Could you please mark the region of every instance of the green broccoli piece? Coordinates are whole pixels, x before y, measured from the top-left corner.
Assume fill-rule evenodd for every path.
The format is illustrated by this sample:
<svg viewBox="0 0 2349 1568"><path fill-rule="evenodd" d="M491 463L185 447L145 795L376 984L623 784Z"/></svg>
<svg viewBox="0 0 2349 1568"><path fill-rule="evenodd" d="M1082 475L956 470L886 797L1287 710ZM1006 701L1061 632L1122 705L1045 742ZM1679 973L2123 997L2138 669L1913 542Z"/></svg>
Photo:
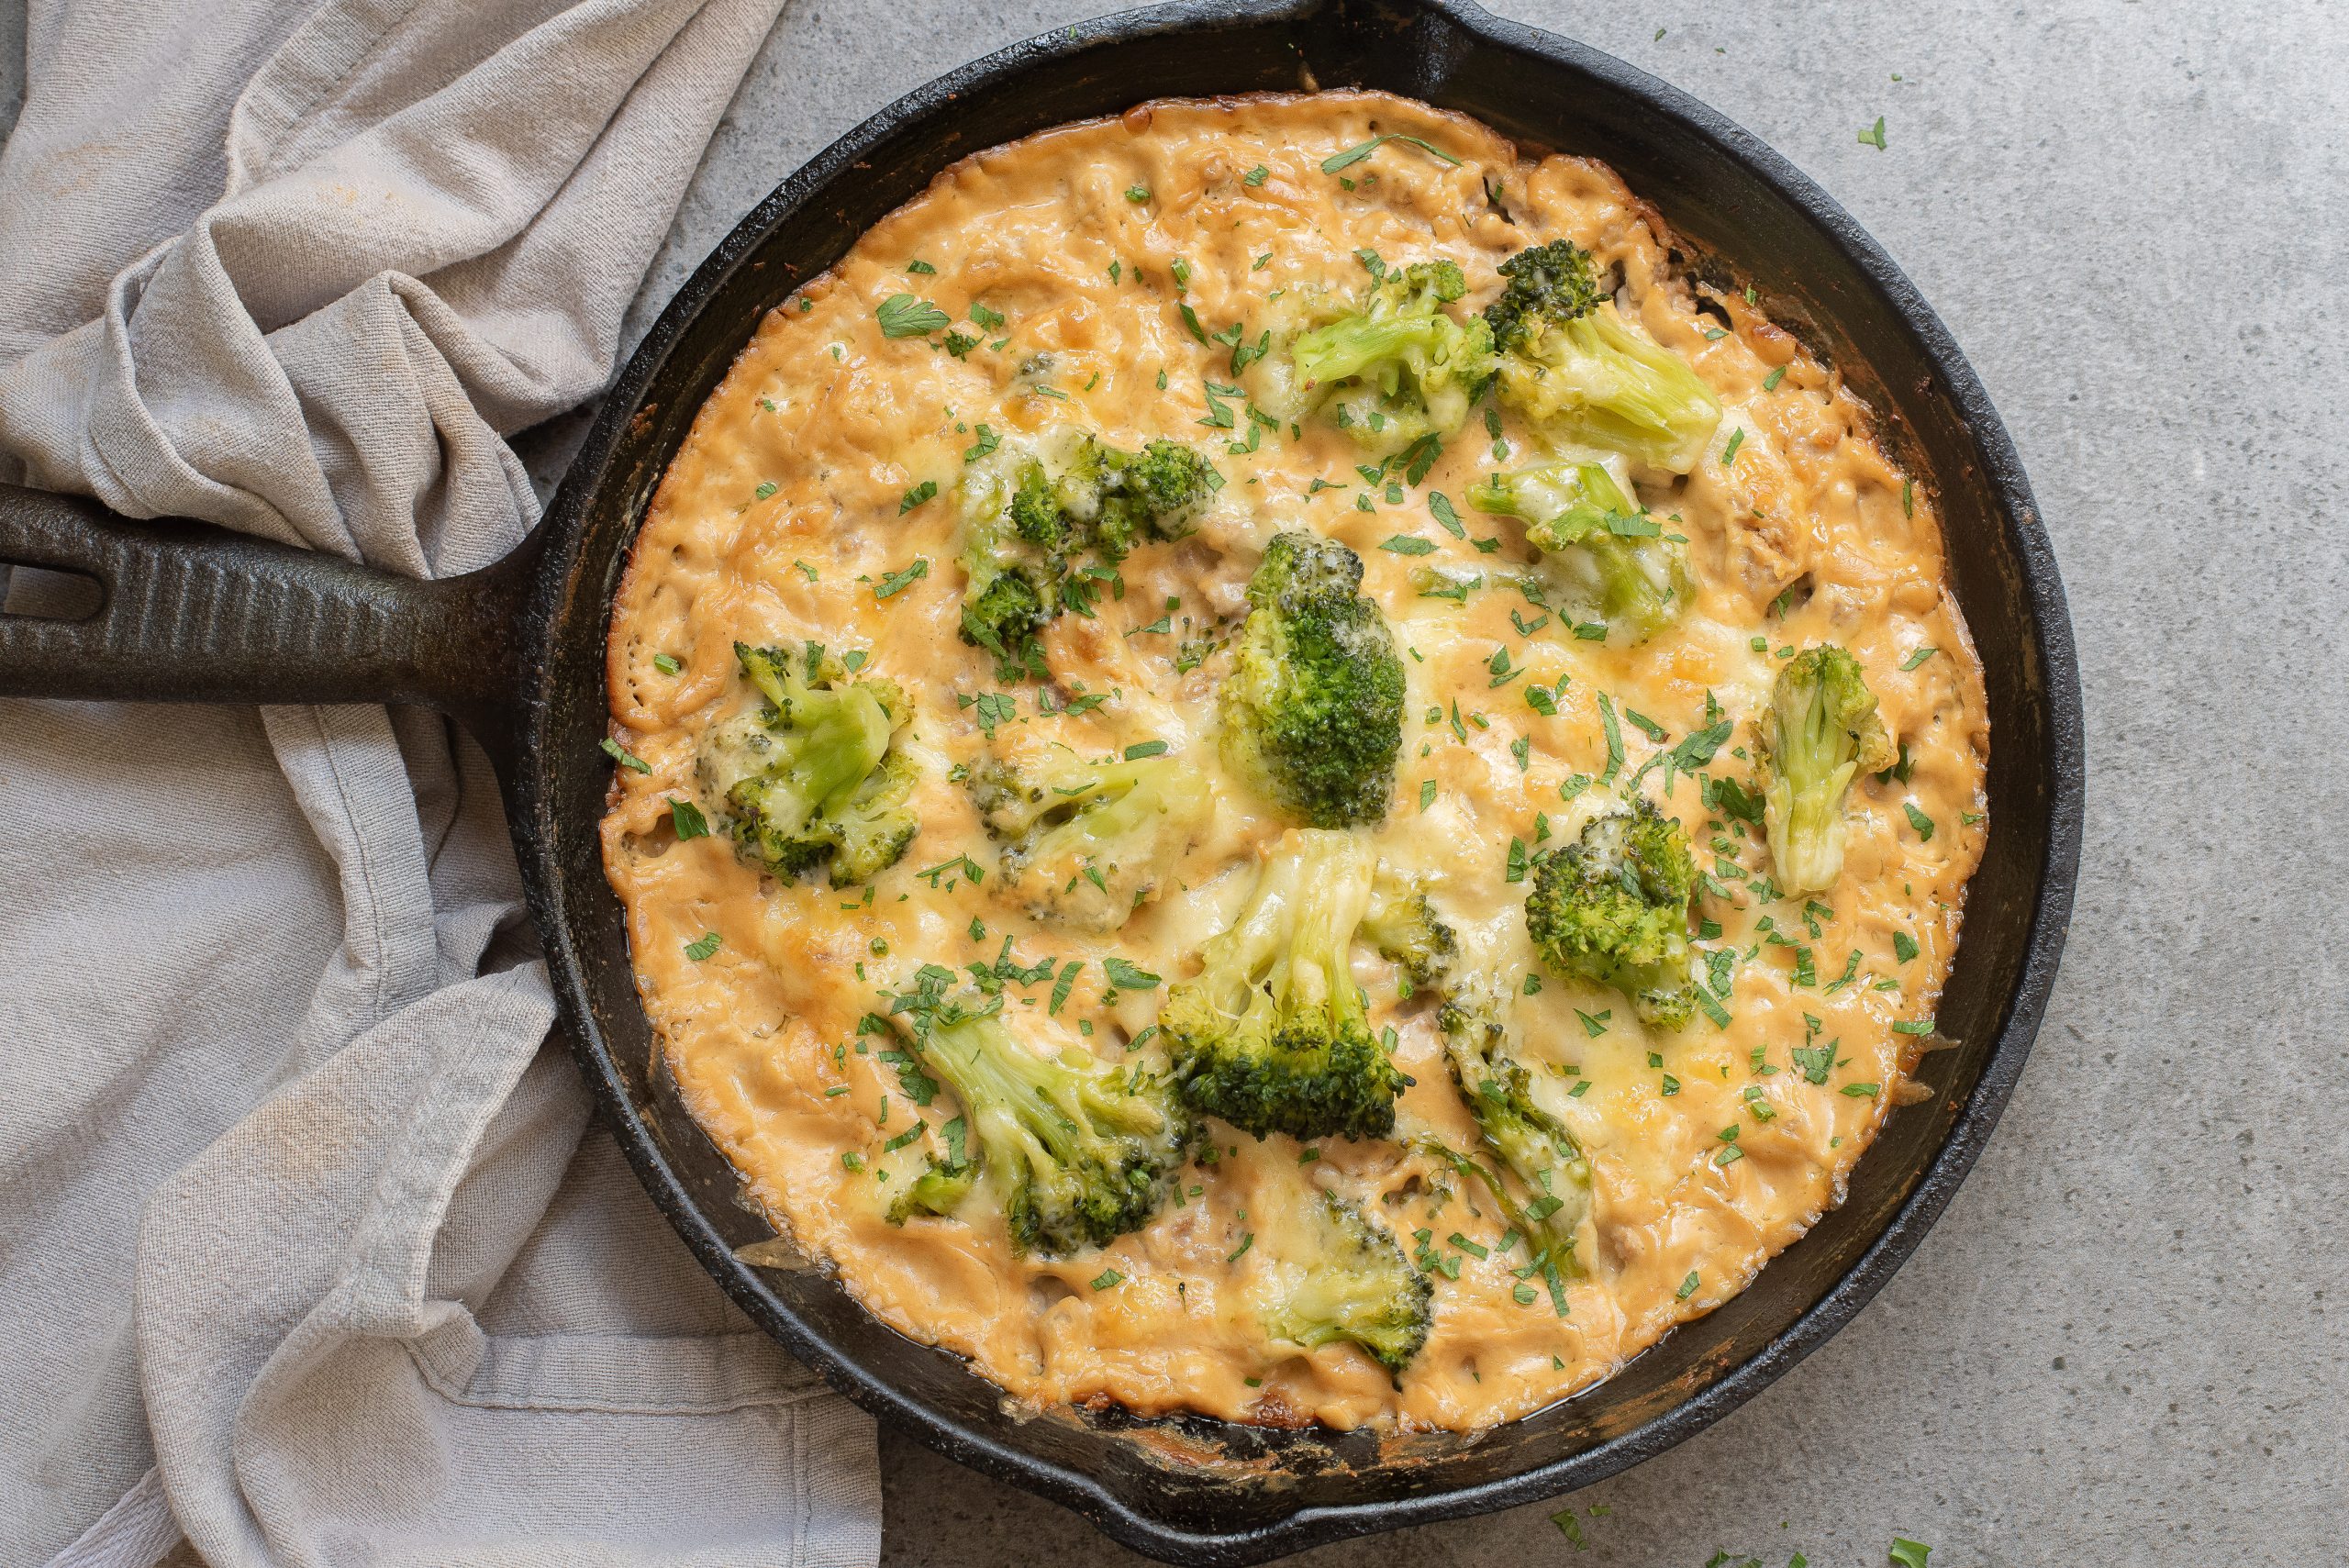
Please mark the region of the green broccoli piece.
<svg viewBox="0 0 2349 1568"><path fill-rule="evenodd" d="M1179 442L1158 439L1133 454L1103 446L1095 473L1097 491L1090 531L1097 549L1110 561L1119 560L1145 537L1169 540L1186 537L1213 493L1212 469L1205 457Z"/></svg>
<svg viewBox="0 0 2349 1568"><path fill-rule="evenodd" d="M1362 446L1394 450L1431 433L1447 434L1465 423L1472 402L1493 368L1493 338L1483 319L1453 320L1441 306L1462 298L1466 285L1457 263L1443 260L1391 270L1382 268L1354 313L1297 336L1288 350L1299 393L1309 404L1329 409L1333 420Z"/></svg>
<svg viewBox="0 0 2349 1568"><path fill-rule="evenodd" d="M961 610L963 639L996 655L998 680L1043 679L1048 673L1038 634L1063 611L1089 615L1097 582L1110 574L1105 567L1083 565L1089 554L1118 562L1145 537L1170 540L1186 536L1212 491L1212 470L1205 458L1177 441L1153 440L1139 452L1125 452L1076 430L1061 430L1027 453L1013 452L966 471L961 488L963 535L960 558L967 580Z"/></svg>
<svg viewBox="0 0 2349 1568"><path fill-rule="evenodd" d="M1043 596L1051 588L1039 588L1034 576L1016 567L1001 567L974 557L966 548L963 562L971 583L962 605L962 630L965 640L996 655L998 680L1044 679L1048 673L1038 634L1054 617Z"/></svg>
<svg viewBox="0 0 2349 1568"><path fill-rule="evenodd" d="M1397 966L1405 997L1438 987L1449 977L1459 951L1454 931L1435 912L1418 881L1397 876L1382 866L1374 883L1372 897L1358 934Z"/></svg>
<svg viewBox="0 0 2349 1568"><path fill-rule="evenodd" d="M1116 1067L1077 1049L1049 1058L1030 1050L1002 1018L1002 997L948 999L953 972L926 964L909 992L892 998L891 1017L909 1019L908 1034L923 1062L957 1098L973 1148L962 1153L963 1135L946 1124L947 1159L931 1164L893 1207L890 1218L899 1224L915 1213L952 1214L983 1187L999 1206L1016 1248L1054 1256L1105 1243L1144 1226L1165 1202L1196 1129L1165 1080L1136 1058Z"/></svg>
<svg viewBox="0 0 2349 1568"><path fill-rule="evenodd" d="M1693 856L1678 820L1661 817L1643 796L1630 806L1595 817L1575 841L1537 860L1525 909L1529 933L1543 962L1557 974L1609 985L1629 996L1644 1023L1673 1029L1687 1022L1695 1005L1687 920L1697 873Z"/></svg>
<svg viewBox="0 0 2349 1568"><path fill-rule="evenodd" d="M1692 593L1686 543L1664 537L1661 525L1625 493L1602 464L1567 461L1491 475L1467 491L1468 501L1479 511L1525 519L1528 540L1542 552L1547 584L1562 595L1560 606L1575 621L1624 628L1635 644L1666 628L1688 606Z"/></svg>
<svg viewBox="0 0 2349 1568"><path fill-rule="evenodd" d="M1174 866L1213 816L1213 795L1197 769L1172 754L1130 761L1088 762L1066 747L1056 746L1017 764L990 759L973 769L968 786L990 832L1005 844L1000 859L1003 885L1036 914L1097 931L1114 930L1164 884Z"/></svg>
<svg viewBox="0 0 2349 1568"><path fill-rule="evenodd" d="M1236 922L1204 945L1200 975L1174 984L1158 1023L1168 1037L1176 1082L1186 1103L1260 1137L1275 1130L1301 1139L1334 1134L1356 1139L1385 1137L1394 1126L1394 1100L1408 1082L1369 1028L1364 999L1352 976L1350 952L1372 900L1375 869L1370 851L1351 833L1295 829L1278 844Z"/></svg>
<svg viewBox="0 0 2349 1568"><path fill-rule="evenodd" d="M1356 1206L1317 1191L1303 1196L1298 1256L1281 1259L1277 1296L1260 1308L1260 1320L1268 1338L1312 1348L1342 1341L1358 1346L1391 1373L1398 1375L1423 1347L1432 1323L1432 1285L1405 1254L1390 1232L1370 1221Z"/></svg>
<svg viewBox="0 0 2349 1568"><path fill-rule="evenodd" d="M1357 595L1364 566L1353 550L1307 532L1276 535L1248 586L1252 608L1240 631L1231 673L1221 689L1222 748L1226 762L1271 802L1304 824L1324 828L1378 822L1386 813L1400 742L1406 676L1391 634L1376 606Z"/></svg>
<svg viewBox="0 0 2349 1568"><path fill-rule="evenodd" d="M1499 395L1531 420L1657 468L1686 473L1696 465L1719 422L1720 403L1687 362L1626 321L1596 285L1589 254L1566 239L1522 250L1498 269L1508 283L1483 315L1497 351Z"/></svg>
<svg viewBox="0 0 2349 1568"><path fill-rule="evenodd" d="M1554 1268L1568 1278L1585 1273L1575 1251L1580 1228L1590 1208L1590 1167L1572 1131L1532 1100L1531 1072L1509 1051L1507 1011L1512 994L1486 982L1464 987L1441 1008L1439 1021L1453 1081L1478 1126L1483 1145L1533 1195L1510 1216L1538 1269Z"/></svg>
<svg viewBox="0 0 2349 1568"><path fill-rule="evenodd" d="M851 682L840 662L811 642L803 655L737 643L735 651L743 673L764 702L713 728L704 740L698 760L701 777L740 851L777 876L794 877L828 860L836 887L869 881L904 855L918 832L918 817L907 804L916 777L913 766L891 743L910 716L910 706L896 684L879 680Z"/></svg>
<svg viewBox="0 0 2349 1568"><path fill-rule="evenodd" d="M1007 487L1001 475L973 471L965 479L963 494L963 536L959 556L966 579L961 609L963 639L995 655L998 680L1042 679L1048 672L1037 634L1060 612L1062 586L1069 573L1067 529L1040 463L1030 462Z"/></svg>
<svg viewBox="0 0 2349 1568"><path fill-rule="evenodd" d="M1844 804L1851 784L1859 772L1880 772L1895 765L1896 754L1856 659L1840 646L1826 644L1808 648L1780 668L1762 732L1760 779L1765 806L1765 828L1780 882L1789 895L1821 892L1831 888L1842 872L1845 838Z"/></svg>

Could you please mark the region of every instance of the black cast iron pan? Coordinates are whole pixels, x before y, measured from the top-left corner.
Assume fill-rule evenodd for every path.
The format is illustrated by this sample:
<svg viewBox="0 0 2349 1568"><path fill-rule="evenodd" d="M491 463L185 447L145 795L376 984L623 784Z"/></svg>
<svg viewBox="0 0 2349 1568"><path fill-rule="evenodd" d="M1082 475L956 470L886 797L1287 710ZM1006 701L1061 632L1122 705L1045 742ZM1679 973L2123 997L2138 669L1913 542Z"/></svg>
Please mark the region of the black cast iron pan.
<svg viewBox="0 0 2349 1568"><path fill-rule="evenodd" d="M456 716L484 743L498 769L530 905L577 1061L636 1171L696 1255L749 1314L848 1396L957 1460L1063 1503L1133 1548L1184 1564L1244 1564L1351 1535L1497 1508L1586 1485L1681 1440L1751 1396L1847 1322L1918 1244L1982 1148L2024 1064L2065 940L2081 827L2083 759L2076 671L2060 579L2014 450L1971 370L1909 281L1838 206L1776 153L1681 93L1583 46L1495 19L1463 0L1184 0L1022 43L916 91L851 133L784 183L727 238L680 292L618 380L541 527L510 560L468 578L420 584L184 524L132 525L84 503L0 488L0 559L95 576L105 603L81 622L0 617L0 694L54 698L423 704ZM605 648L610 595L646 501L700 406L763 315L955 159L1060 122L1118 112L1144 98L1308 86L1381 87L1471 114L1526 145L1603 158L1689 242L1688 263L1758 287L1774 317L1828 356L1881 414L1891 450L1940 499L1955 588L1986 665L1991 721L1990 836L1939 1020L1961 1046L1925 1059L1930 1100L1897 1112L1857 1169L1847 1201L1724 1307L1676 1331L1597 1390L1472 1441L1255 1429L1062 1413L1021 1418L957 1360L883 1329L819 1272L751 1266L734 1250L769 1236L657 1070L596 833L607 783Z"/></svg>

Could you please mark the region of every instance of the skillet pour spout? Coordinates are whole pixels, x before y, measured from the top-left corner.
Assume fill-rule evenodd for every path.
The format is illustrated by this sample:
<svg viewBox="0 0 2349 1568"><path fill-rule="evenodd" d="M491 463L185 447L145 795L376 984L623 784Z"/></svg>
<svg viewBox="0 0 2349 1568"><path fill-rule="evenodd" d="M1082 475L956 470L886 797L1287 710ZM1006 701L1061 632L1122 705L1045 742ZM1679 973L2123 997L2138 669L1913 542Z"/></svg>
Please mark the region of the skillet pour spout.
<svg viewBox="0 0 2349 1568"><path fill-rule="evenodd" d="M2084 770L2077 676L2062 584L2016 453L1976 377L1938 318L1877 245L1810 181L1754 139L1680 92L1582 45L1495 18L1462 0L1181 0L1021 42L914 91L848 134L777 187L688 280L618 378L541 527L512 559L469 577L419 584L189 524L130 524L84 502L0 486L0 560L96 577L104 602L79 622L0 615L0 695L59 699L419 703L454 715L484 742L498 768L529 901L573 1051L634 1170L700 1262L752 1318L849 1396L957 1460L1064 1504L1137 1551L1198 1566L1252 1563L1345 1537L1499 1508L1586 1485L1675 1444L1743 1403L1850 1320L1917 1246L1985 1145L2030 1052L2062 950L2077 865ZM1918 1076L1932 1096L1896 1113L1855 1171L1846 1200L1727 1305L1673 1333L1602 1385L1479 1438L1249 1429L1197 1419L1141 1421L1116 1412L1019 1412L952 1356L883 1328L821 1270L748 1263L738 1251L772 1238L663 1074L636 991L619 908L604 878L598 830L609 774L605 653L612 595L646 504L699 409L766 312L835 261L872 225L960 158L1065 121L1120 113L1142 96L1202 96L1339 85L1385 89L1471 115L1525 146L1598 157L1662 212L1697 267L1754 287L1767 313L1831 361L1880 415L1882 444L1937 497L1953 588L1983 658L1991 725L1989 838L1938 1019L1956 1047L1927 1056Z"/></svg>

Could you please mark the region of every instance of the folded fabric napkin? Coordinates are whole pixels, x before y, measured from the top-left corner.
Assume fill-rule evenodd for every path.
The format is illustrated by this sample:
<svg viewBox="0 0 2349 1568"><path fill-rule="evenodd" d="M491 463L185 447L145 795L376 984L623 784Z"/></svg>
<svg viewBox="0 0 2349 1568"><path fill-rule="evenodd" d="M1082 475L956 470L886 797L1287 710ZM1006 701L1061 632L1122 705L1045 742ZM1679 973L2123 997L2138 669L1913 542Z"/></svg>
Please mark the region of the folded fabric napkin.
<svg viewBox="0 0 2349 1568"><path fill-rule="evenodd" d="M584 1090L547 1034L552 1012L484 760L435 716L364 707L244 710L8 703L0 715L0 1562L145 1568L185 1541L209 1564L872 1564L880 1511L871 1425L751 1329L695 1266L588 1119ZM454 574L496 559L537 520L532 487L505 438L590 396L612 372L623 319L706 143L782 0L32 0L25 109L0 157L0 477L92 495L128 515L196 517L414 574Z"/></svg>

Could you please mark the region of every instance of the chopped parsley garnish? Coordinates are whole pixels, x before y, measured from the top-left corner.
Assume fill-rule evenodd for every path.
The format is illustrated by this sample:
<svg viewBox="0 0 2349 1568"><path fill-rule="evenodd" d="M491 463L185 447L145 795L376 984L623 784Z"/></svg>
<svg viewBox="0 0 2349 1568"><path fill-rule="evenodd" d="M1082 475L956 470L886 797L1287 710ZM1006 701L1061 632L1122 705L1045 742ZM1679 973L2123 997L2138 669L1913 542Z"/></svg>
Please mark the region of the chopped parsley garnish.
<svg viewBox="0 0 2349 1568"><path fill-rule="evenodd" d="M1460 167L1461 160L1423 139L1404 133L1385 133L1335 154L1322 161L1320 168L1324 173L1335 173L1368 158L1382 146L1390 141L1401 141L1419 149L1451 167Z"/></svg>
<svg viewBox="0 0 2349 1568"><path fill-rule="evenodd" d="M974 718L985 735L991 739L997 725L1015 719L1017 714L1016 698L1009 693L988 692L980 694L973 705Z"/></svg>
<svg viewBox="0 0 2349 1568"><path fill-rule="evenodd" d="M1725 468L1731 466L1738 452L1743 444L1744 433L1742 427L1738 427L1732 433L1723 450L1721 462Z"/></svg>
<svg viewBox="0 0 2349 1568"><path fill-rule="evenodd" d="M640 773L650 774L651 771L650 764L624 748L615 740L606 738L600 743L600 748L618 763Z"/></svg>
<svg viewBox="0 0 2349 1568"><path fill-rule="evenodd" d="M1431 541L1410 535L1397 534L1383 541L1379 548L1394 553L1409 556L1420 556L1432 553L1435 548Z"/></svg>
<svg viewBox="0 0 2349 1568"><path fill-rule="evenodd" d="M896 339L924 337L950 326L951 319L943 310L910 293L901 293L889 296L875 310L884 338Z"/></svg>
<svg viewBox="0 0 2349 1568"><path fill-rule="evenodd" d="M1114 1268L1108 1268L1090 1282L1092 1289L1097 1292L1123 1283L1125 1276Z"/></svg>
<svg viewBox="0 0 2349 1568"><path fill-rule="evenodd" d="M975 441L963 451L963 461L966 463L973 462L996 451L1000 445L1000 436L985 424L982 423L975 427Z"/></svg>
<svg viewBox="0 0 2349 1568"><path fill-rule="evenodd" d="M1912 802L1903 802L1903 808L1909 821L1921 841L1931 841L1935 830L1935 822Z"/></svg>
<svg viewBox="0 0 2349 1568"><path fill-rule="evenodd" d="M885 574L874 585L875 600L885 600L908 587L914 583L927 577L930 569L927 558L918 558L910 565L899 571Z"/></svg>
<svg viewBox="0 0 2349 1568"><path fill-rule="evenodd" d="M927 881L934 889L940 885L941 880L962 875L974 885L984 881L985 870L965 854L959 854L952 859L914 873L918 879Z"/></svg>
<svg viewBox="0 0 2349 1568"><path fill-rule="evenodd" d="M1839 1038L1829 1041L1823 1046L1792 1048L1791 1056L1795 1066L1810 1084L1824 1085L1834 1062L1841 1041Z"/></svg>
<svg viewBox="0 0 2349 1568"><path fill-rule="evenodd" d="M1435 432L1431 431L1418 438L1402 450L1394 461L1402 463L1407 482L1415 487L1425 480L1433 464L1442 455L1441 437ZM1390 485L1390 500L1397 500Z"/></svg>
<svg viewBox="0 0 2349 1568"><path fill-rule="evenodd" d="M681 672L682 664L675 657L665 652L654 654L651 661L655 669L663 675L675 676Z"/></svg>
<svg viewBox="0 0 2349 1568"><path fill-rule="evenodd" d="M1871 127L1862 129L1857 136L1858 143L1874 146L1879 151L1887 150L1886 119L1880 115Z"/></svg>
<svg viewBox="0 0 2349 1568"><path fill-rule="evenodd" d="M899 512L901 516L924 504L937 495L939 489L938 482L927 480L907 490L901 498Z"/></svg>
<svg viewBox="0 0 2349 1568"><path fill-rule="evenodd" d="M700 939L685 946L685 953L691 960L697 962L707 960L718 951L722 940L719 934L714 931L707 931Z"/></svg>
<svg viewBox="0 0 2349 1568"><path fill-rule="evenodd" d="M1785 376L1787 367L1779 366L1772 371L1763 381L1762 389L1766 392L1775 391Z"/></svg>
<svg viewBox="0 0 2349 1568"><path fill-rule="evenodd" d="M692 801L671 797L670 801L673 827L678 841L685 841L709 835L710 829L707 818L697 805Z"/></svg>
<svg viewBox="0 0 2349 1568"><path fill-rule="evenodd" d="M1724 717L1706 728L1691 734L1674 749L1672 758L1674 763L1681 772L1694 772L1710 762L1720 748L1731 739L1734 728L1733 721Z"/></svg>
<svg viewBox="0 0 2349 1568"><path fill-rule="evenodd" d="M1260 164L1248 171L1242 177L1242 183L1252 187L1262 186L1269 176L1270 171L1266 166Z"/></svg>
<svg viewBox="0 0 2349 1568"><path fill-rule="evenodd" d="M1168 743L1162 740L1134 743L1126 748L1123 754L1125 760L1130 762L1163 754L1170 749Z"/></svg>
<svg viewBox="0 0 2349 1568"><path fill-rule="evenodd" d="M1141 969L1121 957L1111 955L1102 960L1105 975L1112 987L1126 990L1152 990L1161 984L1161 976L1153 973Z"/></svg>
<svg viewBox="0 0 2349 1568"><path fill-rule="evenodd" d="M1904 673L1915 671L1933 656L1938 651L1936 647L1929 645L1920 648L1912 652L1900 667Z"/></svg>

